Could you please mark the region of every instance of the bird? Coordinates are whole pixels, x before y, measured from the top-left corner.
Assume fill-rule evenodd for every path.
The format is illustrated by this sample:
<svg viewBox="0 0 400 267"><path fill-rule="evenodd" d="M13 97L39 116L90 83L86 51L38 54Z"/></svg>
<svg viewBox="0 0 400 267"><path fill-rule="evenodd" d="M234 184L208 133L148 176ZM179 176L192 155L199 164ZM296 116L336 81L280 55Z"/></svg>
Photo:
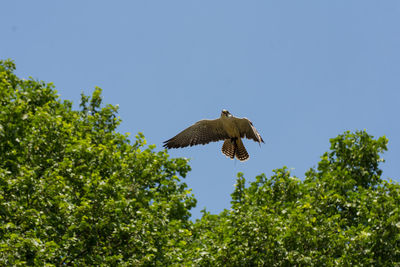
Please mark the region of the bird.
<svg viewBox="0 0 400 267"><path fill-rule="evenodd" d="M265 143L261 136L253 125L253 124L248 118L239 118L235 117L227 110L223 109L219 118L212 120L207 119L201 120L190 126L173 137L163 142L163 146L168 149L173 148L178 148L197 145L201 144L204 145L209 143L223 140L224 142L221 149L223 154L232 160L236 157L240 161L245 161L249 159L249 155L241 139L245 137L245 138L253 140L261 145L261 142Z"/></svg>

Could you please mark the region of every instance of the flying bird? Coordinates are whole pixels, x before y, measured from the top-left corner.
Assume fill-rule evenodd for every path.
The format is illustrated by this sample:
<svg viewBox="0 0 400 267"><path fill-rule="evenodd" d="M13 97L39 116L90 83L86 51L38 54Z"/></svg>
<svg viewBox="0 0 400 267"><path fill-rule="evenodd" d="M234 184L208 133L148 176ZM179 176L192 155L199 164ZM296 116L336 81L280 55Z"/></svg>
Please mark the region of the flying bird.
<svg viewBox="0 0 400 267"><path fill-rule="evenodd" d="M201 120L189 127L170 139L164 142L164 147L169 149L172 148L178 148L202 144L203 145L213 142L224 140L222 148L222 153L233 160L235 157L241 161L245 161L249 159L249 155L243 143L241 138L251 139L260 144L264 141L250 120L246 118L240 118L234 117L228 110L222 110L220 118L212 120Z"/></svg>

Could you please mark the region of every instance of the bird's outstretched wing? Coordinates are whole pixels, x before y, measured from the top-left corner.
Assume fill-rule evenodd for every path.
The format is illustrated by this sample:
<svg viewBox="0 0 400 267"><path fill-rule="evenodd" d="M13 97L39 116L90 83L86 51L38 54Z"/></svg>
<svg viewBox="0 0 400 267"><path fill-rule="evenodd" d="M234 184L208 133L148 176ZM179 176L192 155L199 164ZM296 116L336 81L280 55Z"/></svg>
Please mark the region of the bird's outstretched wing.
<svg viewBox="0 0 400 267"><path fill-rule="evenodd" d="M222 124L219 118L214 120L202 120L197 122L193 125L184 130L172 138L164 142L164 147L169 148L176 148L196 145L201 144L205 144L216 141L228 139L229 137L223 128Z"/></svg>
<svg viewBox="0 0 400 267"><path fill-rule="evenodd" d="M245 138L254 140L255 141L259 143L263 142L264 144L264 141L261 136L253 125L251 121L246 118L239 118L235 119L235 121L238 126L240 133L241 138L245 137Z"/></svg>

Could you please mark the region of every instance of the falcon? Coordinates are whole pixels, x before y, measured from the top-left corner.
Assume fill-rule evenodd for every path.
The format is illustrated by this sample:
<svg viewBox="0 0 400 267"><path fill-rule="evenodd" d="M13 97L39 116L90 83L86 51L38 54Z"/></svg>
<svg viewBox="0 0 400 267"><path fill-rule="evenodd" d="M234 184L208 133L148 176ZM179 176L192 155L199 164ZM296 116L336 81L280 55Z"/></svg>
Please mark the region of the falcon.
<svg viewBox="0 0 400 267"><path fill-rule="evenodd" d="M241 161L245 161L249 159L249 155L243 143L241 138L245 137L259 143L264 142L262 138L250 120L246 118L239 118L235 117L228 111L224 109L221 113L220 118L212 120L201 120L189 127L170 139L164 142L164 147L169 149L172 148L178 148L202 144L203 145L213 142L224 140L222 147L222 153L232 159L236 158Z"/></svg>

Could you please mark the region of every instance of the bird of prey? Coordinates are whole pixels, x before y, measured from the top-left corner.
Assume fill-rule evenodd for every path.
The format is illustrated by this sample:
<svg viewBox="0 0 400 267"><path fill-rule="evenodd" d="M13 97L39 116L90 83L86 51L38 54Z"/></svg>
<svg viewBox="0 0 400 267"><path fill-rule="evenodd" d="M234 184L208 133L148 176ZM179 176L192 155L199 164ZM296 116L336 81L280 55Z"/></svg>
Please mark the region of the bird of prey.
<svg viewBox="0 0 400 267"><path fill-rule="evenodd" d="M241 138L245 137L253 140L259 143L264 142L262 138L250 120L246 118L235 118L228 110L222 110L220 118L212 120L201 120L181 132L172 138L164 142L164 148L178 148L202 144L202 145L217 141L224 140L222 148L222 153L233 160L235 157L241 161L245 161L249 159L249 155L244 146Z"/></svg>

